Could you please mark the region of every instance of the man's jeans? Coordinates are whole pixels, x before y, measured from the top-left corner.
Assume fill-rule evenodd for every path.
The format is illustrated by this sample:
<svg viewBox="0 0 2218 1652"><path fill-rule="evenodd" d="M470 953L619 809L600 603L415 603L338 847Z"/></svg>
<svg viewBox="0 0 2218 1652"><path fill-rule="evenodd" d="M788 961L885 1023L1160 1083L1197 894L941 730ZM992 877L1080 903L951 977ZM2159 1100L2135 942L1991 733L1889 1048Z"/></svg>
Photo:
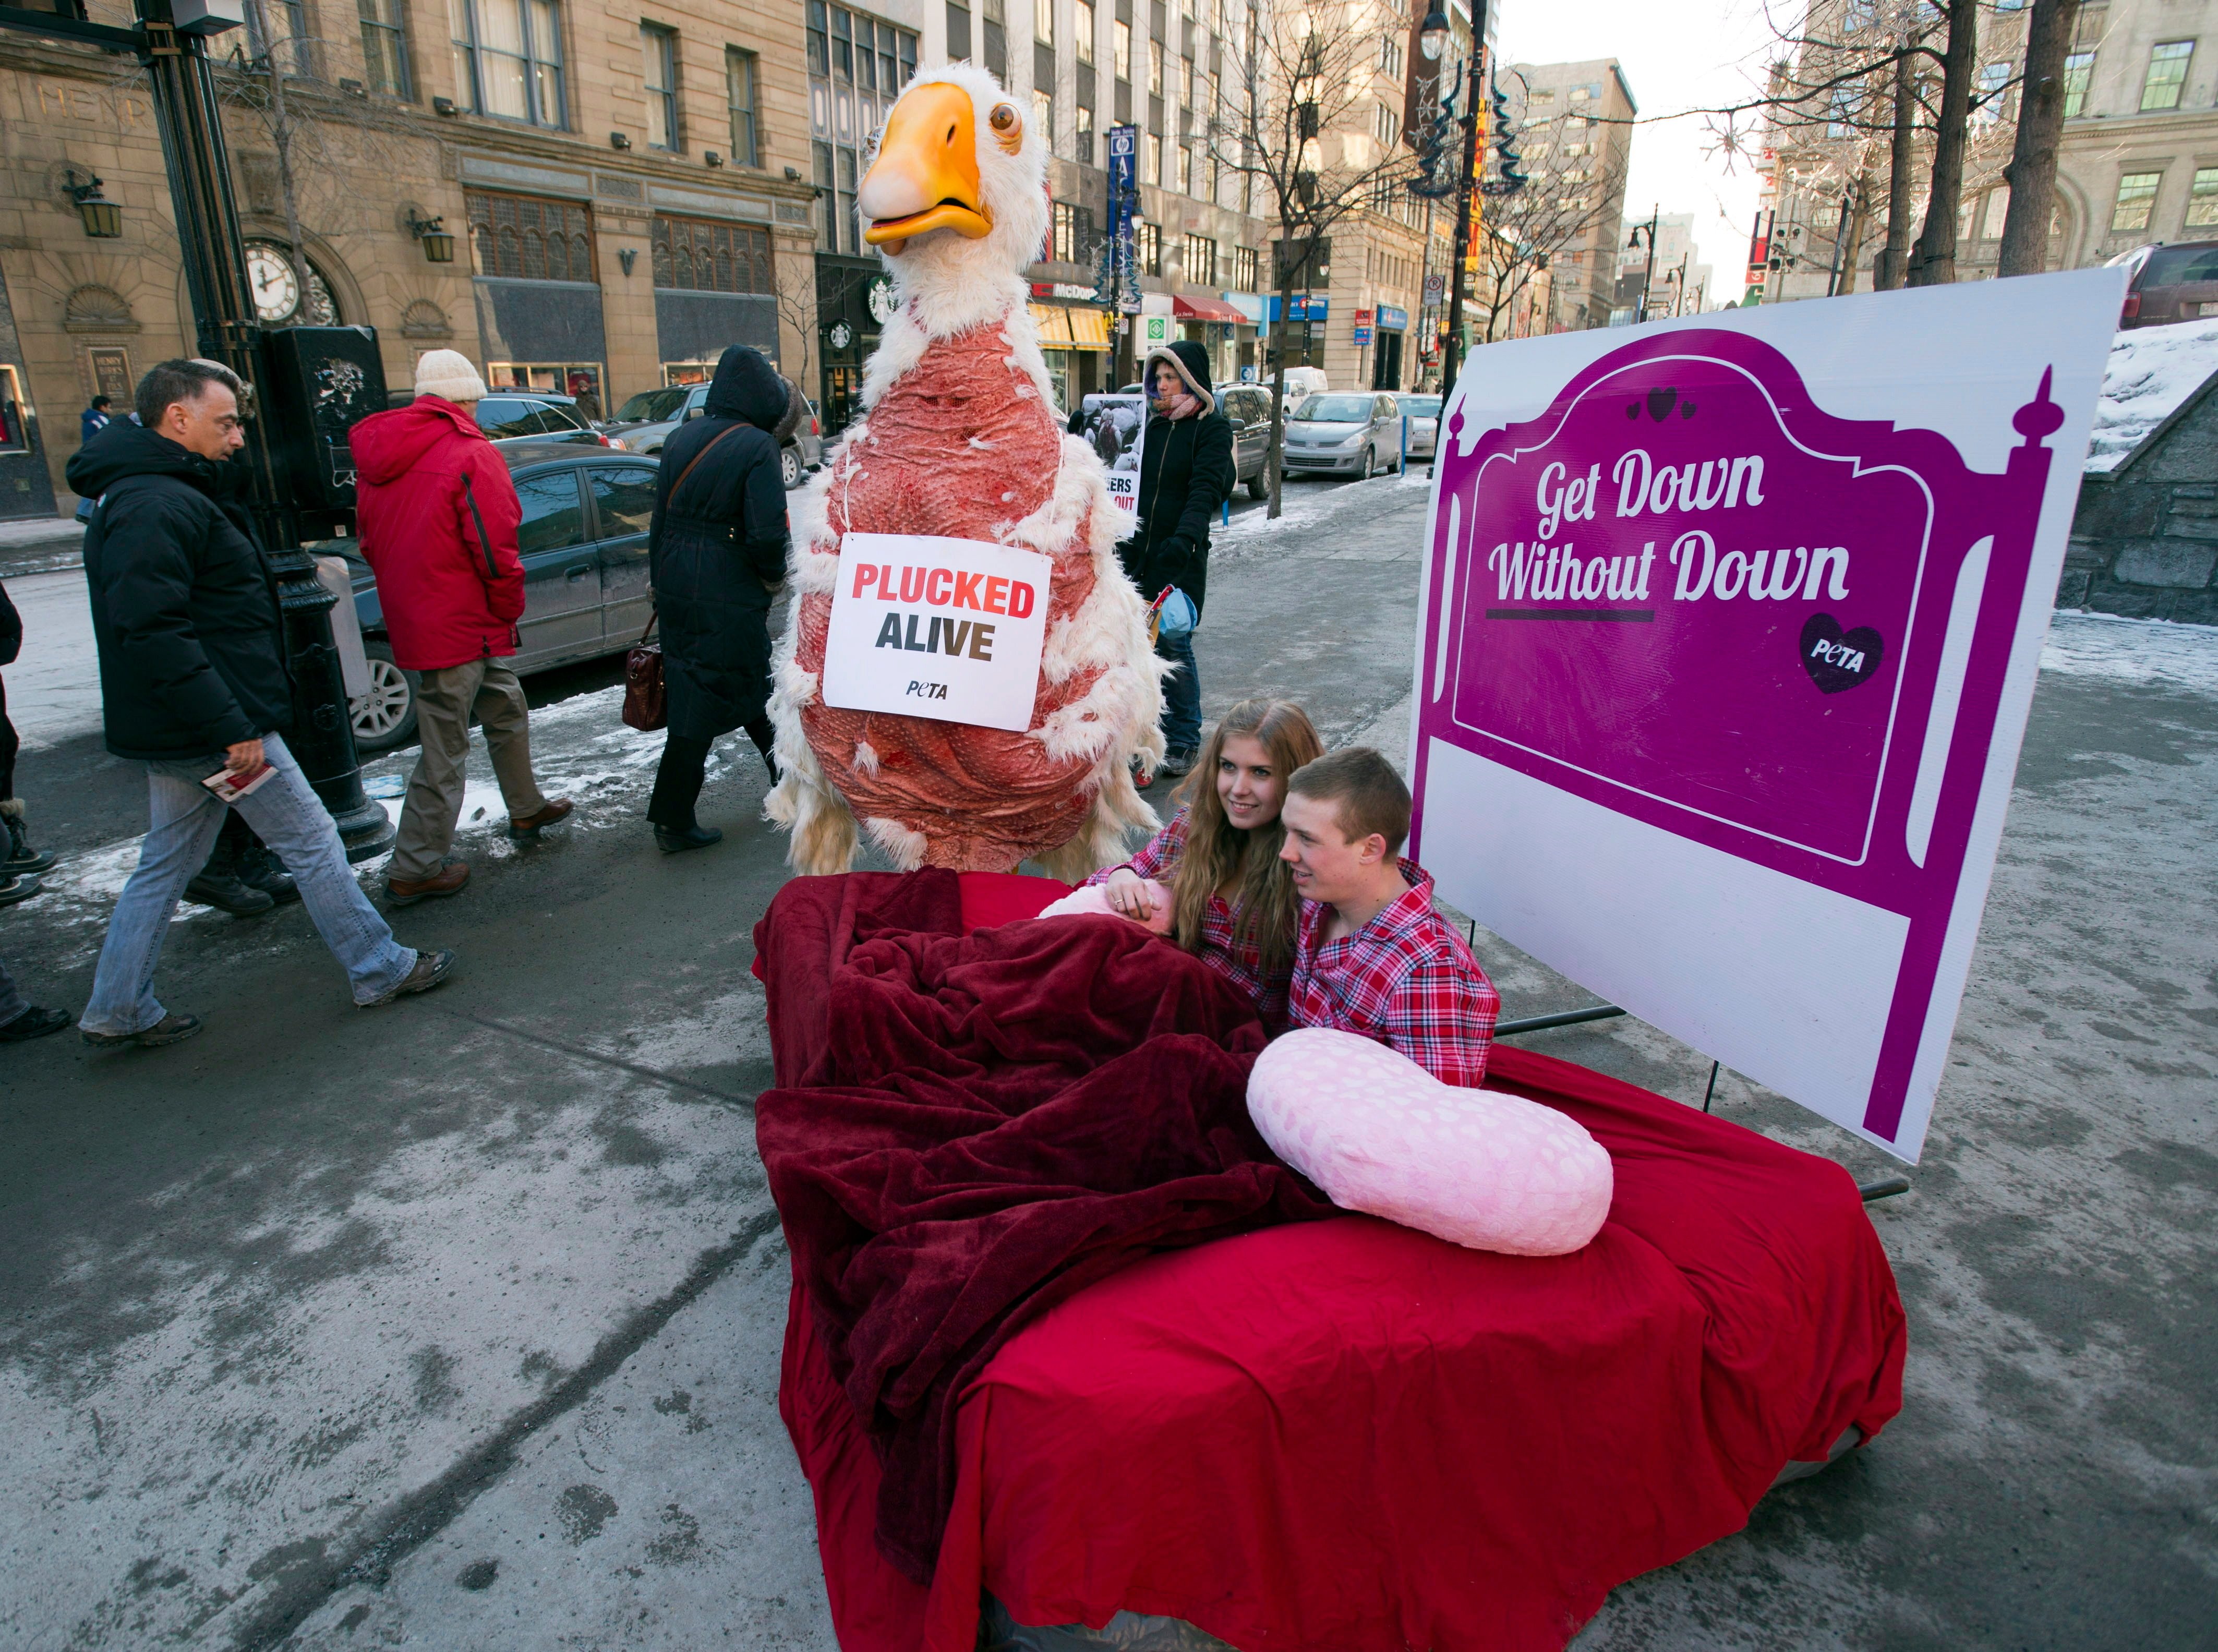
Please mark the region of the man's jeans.
<svg viewBox="0 0 2218 1652"><path fill-rule="evenodd" d="M1162 724L1168 753L1193 754L1201 742L1202 724L1197 669L1193 648L1193 631L1175 635L1159 634L1155 646L1156 654L1177 667L1163 679Z"/></svg>
<svg viewBox="0 0 2218 1652"><path fill-rule="evenodd" d="M149 762L150 826L135 869L118 898L100 958L91 999L78 1024L84 1031L128 1035L159 1024L165 1012L150 989L166 930L184 887L204 863L224 821L227 807L201 783L223 765L217 755L188 762ZM356 1004L373 1002L406 977L417 963L417 953L399 944L350 871L334 822L278 735L263 736L264 753L276 772L234 806L296 880L311 920L349 976Z"/></svg>

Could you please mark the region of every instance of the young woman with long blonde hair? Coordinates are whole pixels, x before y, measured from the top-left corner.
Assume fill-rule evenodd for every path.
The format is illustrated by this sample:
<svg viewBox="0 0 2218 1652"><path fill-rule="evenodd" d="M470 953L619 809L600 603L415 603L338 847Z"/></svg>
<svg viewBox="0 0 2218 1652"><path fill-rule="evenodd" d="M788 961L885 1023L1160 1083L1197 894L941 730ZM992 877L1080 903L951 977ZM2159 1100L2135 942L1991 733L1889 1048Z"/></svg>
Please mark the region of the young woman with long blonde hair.
<svg viewBox="0 0 2218 1652"><path fill-rule="evenodd" d="M1254 697L1235 705L1213 727L1192 771L1177 792L1178 813L1130 862L1095 874L1087 882L1103 886L1112 910L1144 923L1161 902L1168 902L1171 937L1246 992L1273 1032L1283 1026L1298 921L1298 904L1288 868L1279 857L1284 831L1279 817L1292 771L1323 753L1323 743L1304 710L1292 702Z"/></svg>

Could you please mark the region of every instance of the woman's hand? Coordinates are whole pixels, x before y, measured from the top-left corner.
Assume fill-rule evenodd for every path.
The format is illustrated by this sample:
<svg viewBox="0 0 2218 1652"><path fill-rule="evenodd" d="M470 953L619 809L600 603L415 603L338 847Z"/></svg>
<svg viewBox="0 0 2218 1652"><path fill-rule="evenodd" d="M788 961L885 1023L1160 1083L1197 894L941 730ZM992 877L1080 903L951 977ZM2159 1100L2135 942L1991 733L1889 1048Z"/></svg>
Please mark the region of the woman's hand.
<svg viewBox="0 0 2218 1652"><path fill-rule="evenodd" d="M1128 867L1119 867L1111 874L1103 887L1112 909L1119 914L1137 922L1145 923L1154 911L1154 887Z"/></svg>

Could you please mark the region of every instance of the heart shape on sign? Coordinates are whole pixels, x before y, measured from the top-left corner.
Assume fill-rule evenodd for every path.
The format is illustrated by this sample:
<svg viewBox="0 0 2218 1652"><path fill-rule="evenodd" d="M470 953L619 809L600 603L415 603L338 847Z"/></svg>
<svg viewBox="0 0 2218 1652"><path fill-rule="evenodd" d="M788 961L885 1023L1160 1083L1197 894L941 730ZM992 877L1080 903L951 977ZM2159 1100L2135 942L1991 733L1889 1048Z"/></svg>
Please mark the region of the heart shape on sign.
<svg viewBox="0 0 2218 1652"><path fill-rule="evenodd" d="M1675 388L1659 387L1647 391L1645 399L1648 411L1653 421L1660 423L1666 418L1677 400L1677 393Z"/></svg>
<svg viewBox="0 0 2218 1652"><path fill-rule="evenodd" d="M1883 642L1877 630L1867 626L1843 632L1831 615L1821 613L1814 615L1804 624L1800 639L1800 653L1803 667L1820 691L1830 695L1856 687L1876 675L1883 658Z"/></svg>

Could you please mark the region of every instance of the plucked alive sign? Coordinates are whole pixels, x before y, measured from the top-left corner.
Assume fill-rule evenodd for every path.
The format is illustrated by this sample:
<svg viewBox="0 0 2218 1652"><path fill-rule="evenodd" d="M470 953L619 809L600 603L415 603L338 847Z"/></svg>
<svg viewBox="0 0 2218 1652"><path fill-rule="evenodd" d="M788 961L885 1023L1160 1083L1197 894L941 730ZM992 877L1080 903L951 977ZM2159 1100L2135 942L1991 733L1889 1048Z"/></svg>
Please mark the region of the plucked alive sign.
<svg viewBox="0 0 2218 1652"><path fill-rule="evenodd" d="M821 691L825 703L838 708L894 713L1020 733L1031 726L1043 650L1052 564L1046 556L985 541L934 536L850 533L844 536L826 644Z"/></svg>
<svg viewBox="0 0 2218 1652"><path fill-rule="evenodd" d="M1445 410L1415 681L1413 844L1447 899L1512 942L1704 1052L1905 1159L1917 1159L1942 1074L1990 877L2122 289L2118 271L2100 270L1739 311L1626 331L1562 335L1478 350Z"/></svg>

